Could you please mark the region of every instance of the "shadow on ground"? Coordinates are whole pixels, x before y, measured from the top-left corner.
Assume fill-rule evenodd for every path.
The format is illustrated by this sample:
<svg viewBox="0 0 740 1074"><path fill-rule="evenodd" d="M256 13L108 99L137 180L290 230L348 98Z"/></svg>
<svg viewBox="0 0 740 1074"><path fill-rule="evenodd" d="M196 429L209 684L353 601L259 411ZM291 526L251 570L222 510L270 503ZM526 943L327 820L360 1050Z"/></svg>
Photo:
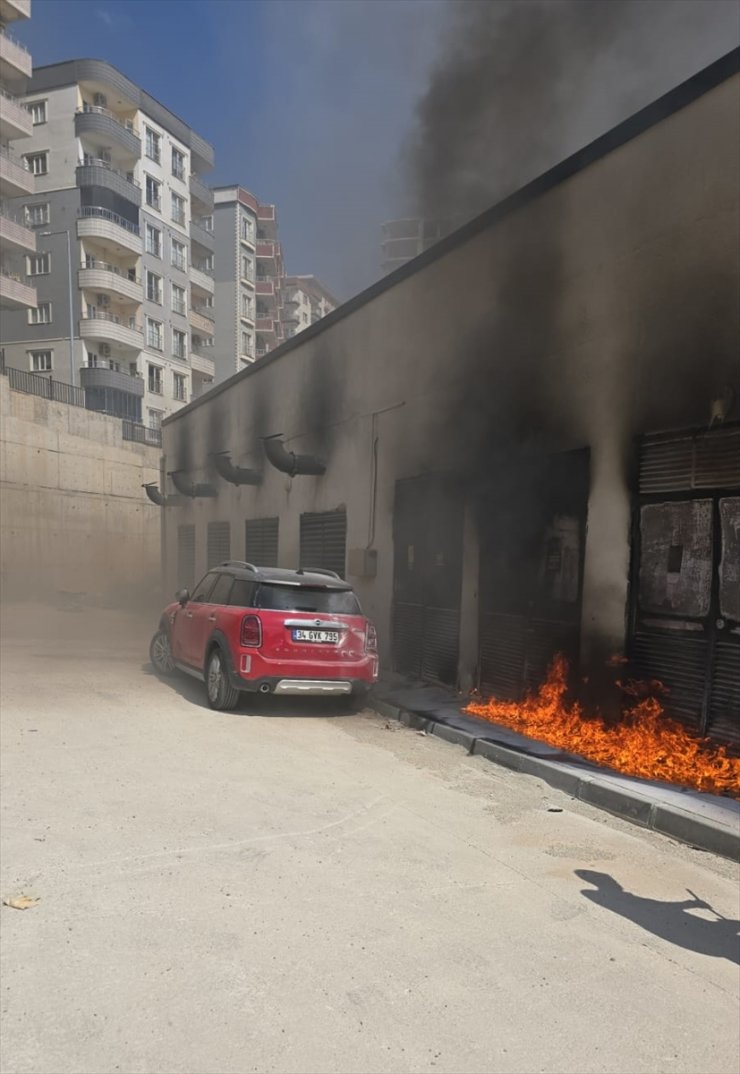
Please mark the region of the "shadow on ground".
<svg viewBox="0 0 740 1074"><path fill-rule="evenodd" d="M740 921L725 918L689 890L690 899L679 901L664 901L647 898L628 892L609 874L588 870L577 869L574 875L594 886L581 892L589 900L632 921L644 929L669 942L693 951L713 957L723 958L740 965L740 940L738 936ZM688 911L704 909L714 914L715 920L705 919Z"/></svg>

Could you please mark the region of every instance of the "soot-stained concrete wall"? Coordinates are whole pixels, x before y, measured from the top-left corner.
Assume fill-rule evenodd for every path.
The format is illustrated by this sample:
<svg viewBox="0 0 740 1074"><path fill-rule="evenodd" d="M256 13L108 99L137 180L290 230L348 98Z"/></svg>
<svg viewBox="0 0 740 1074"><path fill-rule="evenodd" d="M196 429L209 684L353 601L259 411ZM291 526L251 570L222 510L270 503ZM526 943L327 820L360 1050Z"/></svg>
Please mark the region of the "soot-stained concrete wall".
<svg viewBox="0 0 740 1074"><path fill-rule="evenodd" d="M440 253L396 274L276 353L171 418L164 428L165 469L190 468L196 480L213 479L219 496L165 510L167 581L173 585L177 524L196 525L196 573L204 571L207 521L231 521L233 556L242 556L245 518L280 516L280 564L298 564L299 513L347 506L349 548L366 547L370 538L373 479L373 441L378 439L374 545L378 553L377 577L352 579L388 650L393 574L392 507L396 480L425 472L452 471L470 490L521 455L590 446L591 474L582 618L584 655L596 659L623 646L629 558L631 450L639 432L707 423L712 399L727 383L738 385L738 303L740 232L738 221L740 97L736 73L710 88L654 109L650 123L558 181L544 183L536 192L440 247ZM327 461L326 476L288 478L266 464L258 437L282 432L292 451L321 454ZM208 453L228 449L238 465L265 467L261 486L233 488L210 470ZM476 630L464 628L461 671L476 661ZM474 608L477 577L464 579L467 607Z"/></svg>

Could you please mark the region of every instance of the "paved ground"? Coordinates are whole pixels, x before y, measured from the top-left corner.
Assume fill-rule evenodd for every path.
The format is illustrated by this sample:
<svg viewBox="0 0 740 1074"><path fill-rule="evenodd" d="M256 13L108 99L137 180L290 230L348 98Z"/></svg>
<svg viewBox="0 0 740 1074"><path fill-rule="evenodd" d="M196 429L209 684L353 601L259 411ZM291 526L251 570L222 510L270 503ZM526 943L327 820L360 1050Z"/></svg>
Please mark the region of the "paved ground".
<svg viewBox="0 0 740 1074"><path fill-rule="evenodd" d="M41 899L31 910L2 909L2 1069L5 1074L300 1072L670 1072L735 1074L738 1067L738 875L734 865L629 826L541 783L366 712L351 716L330 710L258 702L226 716L208 711L196 682L158 682L144 664L150 624L103 611L87 614L15 607L4 609L2 681L3 808L2 895L31 894ZM712 906L691 908L691 892Z"/></svg>

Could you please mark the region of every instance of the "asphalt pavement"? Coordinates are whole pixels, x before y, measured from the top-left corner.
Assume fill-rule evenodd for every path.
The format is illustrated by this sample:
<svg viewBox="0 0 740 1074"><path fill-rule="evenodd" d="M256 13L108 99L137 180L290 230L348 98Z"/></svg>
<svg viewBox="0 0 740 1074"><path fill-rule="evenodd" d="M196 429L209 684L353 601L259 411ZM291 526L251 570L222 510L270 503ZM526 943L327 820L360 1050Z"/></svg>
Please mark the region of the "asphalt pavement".
<svg viewBox="0 0 740 1074"><path fill-rule="evenodd" d="M674 842L602 811L535 776L513 771L368 710L349 715L340 705L257 698L228 715L209 711L200 685L186 678L160 682L148 669L146 651L153 620L108 611L66 612L28 605L3 608L1 896L39 900L24 911L2 906L2 1069L5 1074L243 1074L247 1072L469 1072L601 1074L736 1074L740 1057L738 1017L740 878L734 862Z"/></svg>

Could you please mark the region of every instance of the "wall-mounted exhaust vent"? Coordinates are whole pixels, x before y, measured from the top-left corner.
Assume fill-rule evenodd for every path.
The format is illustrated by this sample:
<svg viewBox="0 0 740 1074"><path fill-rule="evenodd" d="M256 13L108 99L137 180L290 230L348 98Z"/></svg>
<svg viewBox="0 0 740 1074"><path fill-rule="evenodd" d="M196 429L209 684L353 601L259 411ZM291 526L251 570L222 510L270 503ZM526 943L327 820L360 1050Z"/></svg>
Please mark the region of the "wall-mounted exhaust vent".
<svg viewBox="0 0 740 1074"><path fill-rule="evenodd" d="M155 482L142 484L150 501L156 505L162 507L178 506L182 504L182 497L177 495L173 496L164 496L160 490L159 485Z"/></svg>
<svg viewBox="0 0 740 1074"><path fill-rule="evenodd" d="M179 493L189 498L213 498L217 496L217 491L214 485L207 483L195 483L189 479L185 471L180 470L178 471L169 471L168 474Z"/></svg>
<svg viewBox="0 0 740 1074"><path fill-rule="evenodd" d="M323 475L326 470L326 463L315 456L306 454L298 455L286 449L281 439L282 433L262 438L266 454L269 461L276 469L291 476L302 475Z"/></svg>
<svg viewBox="0 0 740 1074"><path fill-rule="evenodd" d="M262 475L260 471L235 466L232 462L229 451L224 451L211 454L218 474L226 481L234 485L260 485L262 480Z"/></svg>

